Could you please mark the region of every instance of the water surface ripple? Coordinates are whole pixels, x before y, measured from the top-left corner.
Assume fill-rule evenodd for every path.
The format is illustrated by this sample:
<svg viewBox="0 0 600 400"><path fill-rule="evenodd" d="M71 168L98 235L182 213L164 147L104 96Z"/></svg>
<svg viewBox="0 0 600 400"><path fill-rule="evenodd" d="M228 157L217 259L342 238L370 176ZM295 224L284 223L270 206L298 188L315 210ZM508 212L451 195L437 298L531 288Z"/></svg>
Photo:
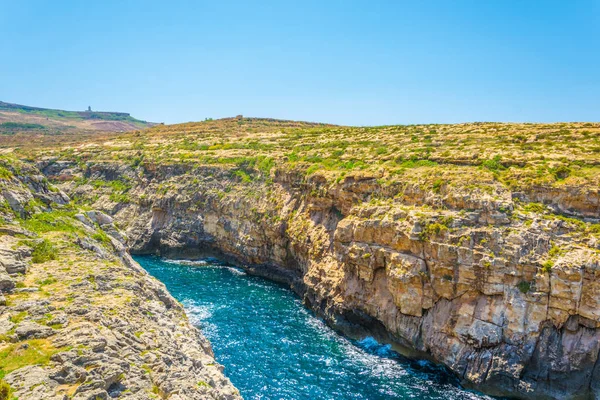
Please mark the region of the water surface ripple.
<svg viewBox="0 0 600 400"><path fill-rule="evenodd" d="M136 260L151 274L164 283L175 298L182 302L192 323L199 327L212 344L217 361L225 366L225 373L246 399L284 399L288 400L313 399L339 400L352 399L420 399L424 400L443 399L491 399L460 388L454 379L441 368L428 362L409 360L371 338L353 341L338 335L302 305L300 300L288 289L259 277L252 276L239 269L222 264L215 260L194 261L171 261L149 256L135 256Z"/></svg>

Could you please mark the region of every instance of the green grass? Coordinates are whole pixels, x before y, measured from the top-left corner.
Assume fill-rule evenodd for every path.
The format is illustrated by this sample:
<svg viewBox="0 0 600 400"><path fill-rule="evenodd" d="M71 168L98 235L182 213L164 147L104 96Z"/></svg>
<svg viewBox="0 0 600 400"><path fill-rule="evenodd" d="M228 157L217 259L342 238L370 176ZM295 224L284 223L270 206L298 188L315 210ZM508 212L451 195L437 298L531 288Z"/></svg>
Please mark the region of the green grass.
<svg viewBox="0 0 600 400"><path fill-rule="evenodd" d="M317 171L318 170L322 168L322 166L318 164L314 164L310 166L309 166L306 171L306 175L311 175Z"/></svg>
<svg viewBox="0 0 600 400"><path fill-rule="evenodd" d="M36 281L36 283L40 286L44 286L52 284L57 282L57 279L51 276L47 278L42 280Z"/></svg>
<svg viewBox="0 0 600 400"><path fill-rule="evenodd" d="M92 235L92 238L104 244L111 244L111 241L107 234L104 231L100 230L98 232Z"/></svg>
<svg viewBox="0 0 600 400"><path fill-rule="evenodd" d="M257 160L256 167L264 174L269 174L271 170L275 165L275 161L270 157L258 157Z"/></svg>
<svg viewBox="0 0 600 400"><path fill-rule="evenodd" d="M244 183L249 183L253 181L252 177L245 171L240 169L233 172L233 175L238 177Z"/></svg>
<svg viewBox="0 0 600 400"><path fill-rule="evenodd" d="M131 202L131 198L129 194L125 193L112 193L109 195L109 199L114 202L119 203L129 203Z"/></svg>
<svg viewBox="0 0 600 400"><path fill-rule="evenodd" d="M570 227L575 229L582 233L587 234L596 235L600 235L600 223L587 223L579 219L557 214L549 214L544 216L545 219L557 219L565 222L570 225Z"/></svg>
<svg viewBox="0 0 600 400"><path fill-rule="evenodd" d="M6 168L2 166L0 166L0 179L5 179L7 180L12 178L13 177L13 173L11 171Z"/></svg>
<svg viewBox="0 0 600 400"><path fill-rule="evenodd" d="M527 212L539 213L542 214L546 212L547 211L547 207L543 204L539 203L535 203L531 202L533 203L528 203L523 206L523 210Z"/></svg>
<svg viewBox="0 0 600 400"><path fill-rule="evenodd" d="M43 233L56 231L69 232L76 232L80 230L73 224L72 216L76 213L68 211L54 210L54 211L38 213L31 216L23 221L23 225L26 229L36 233Z"/></svg>
<svg viewBox="0 0 600 400"><path fill-rule="evenodd" d="M66 350L66 348L55 348L48 339L34 339L22 342L11 344L0 350L0 380L9 373L20 368L31 365L46 365L50 360L51 356L60 351ZM25 348L22 344L29 345Z"/></svg>
<svg viewBox="0 0 600 400"><path fill-rule="evenodd" d="M113 191L122 193L127 192L131 189L132 185L130 183L120 180L105 181L103 180L95 180L89 182L95 189L102 188L111 188Z"/></svg>
<svg viewBox="0 0 600 400"><path fill-rule="evenodd" d="M5 122L0 124L0 129L17 130L42 130L46 128L44 125L37 124L31 123L6 122Z"/></svg>
<svg viewBox="0 0 600 400"><path fill-rule="evenodd" d="M95 181L88 182L97 189L106 188L110 188L111 192L109 195L109 199L114 202L121 203L131 203L131 197L128 193L132 186L131 183L120 180L105 181L103 180L93 180Z"/></svg>
<svg viewBox="0 0 600 400"><path fill-rule="evenodd" d="M430 167L434 167L438 165L438 163L430 160L424 159L416 159L414 158L407 160L401 158L396 160L396 162L400 168L411 168Z"/></svg>
<svg viewBox="0 0 600 400"><path fill-rule="evenodd" d="M10 316L12 317L9 318L12 323L17 324L21 322L27 317L28 313L27 311L23 311L16 314Z"/></svg>

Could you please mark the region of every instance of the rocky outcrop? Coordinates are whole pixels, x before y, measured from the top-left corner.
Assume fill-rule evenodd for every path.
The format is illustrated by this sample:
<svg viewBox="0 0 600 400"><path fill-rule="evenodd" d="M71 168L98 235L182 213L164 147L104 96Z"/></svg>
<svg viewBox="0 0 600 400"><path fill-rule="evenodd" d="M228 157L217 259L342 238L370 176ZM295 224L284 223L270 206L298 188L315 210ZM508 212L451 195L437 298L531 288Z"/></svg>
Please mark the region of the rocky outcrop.
<svg viewBox="0 0 600 400"><path fill-rule="evenodd" d="M79 211L64 194L36 177L36 169L23 165L12 170L13 177L1 179L0 242L0 367L4 381L10 385L13 397L21 399L101 399L116 398L139 399L164 398L184 400L193 399L241 399L240 395L223 373L223 367L216 363L209 343L188 320L182 307L167 291L164 286L146 273L129 255L123 243L124 237L108 215L99 211Z"/></svg>
<svg viewBox="0 0 600 400"><path fill-rule="evenodd" d="M376 331L414 354L445 364L467 385L492 394L523 398L600 398L598 357L600 350L600 296L598 243L594 237L581 234L566 220L529 211L521 206L524 196L505 190L498 196L442 188L437 193L412 185L399 190L380 186L375 175L349 174L341 181L332 182L317 174L308 178L294 170L275 170L269 179L244 183L228 168L179 165L159 165L136 168L118 163L96 163L76 172L81 178L98 181L122 180L131 183L127 201L117 201L107 188L89 196L92 186L68 180L61 185L64 190L112 216L125 229L131 251L183 257L214 253L260 274L288 283L308 304L334 326L352 335L367 329ZM557 199L557 207L579 208L582 215L598 217L596 207ZM526 194L539 200L544 194Z"/></svg>

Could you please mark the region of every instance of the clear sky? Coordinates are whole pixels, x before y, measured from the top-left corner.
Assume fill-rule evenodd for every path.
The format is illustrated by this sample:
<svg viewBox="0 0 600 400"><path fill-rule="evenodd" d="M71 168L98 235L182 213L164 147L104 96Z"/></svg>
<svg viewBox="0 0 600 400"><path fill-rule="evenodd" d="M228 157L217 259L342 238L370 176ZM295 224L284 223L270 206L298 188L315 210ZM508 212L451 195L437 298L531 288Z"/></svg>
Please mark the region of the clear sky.
<svg viewBox="0 0 600 400"><path fill-rule="evenodd" d="M335 1L331 0L271 1L60 0L0 0L0 100L42 107L82 110L91 105L94 110L125 111L144 120L172 123L238 115L304 120L356 125L486 121L600 121L600 0L487 0Z"/></svg>

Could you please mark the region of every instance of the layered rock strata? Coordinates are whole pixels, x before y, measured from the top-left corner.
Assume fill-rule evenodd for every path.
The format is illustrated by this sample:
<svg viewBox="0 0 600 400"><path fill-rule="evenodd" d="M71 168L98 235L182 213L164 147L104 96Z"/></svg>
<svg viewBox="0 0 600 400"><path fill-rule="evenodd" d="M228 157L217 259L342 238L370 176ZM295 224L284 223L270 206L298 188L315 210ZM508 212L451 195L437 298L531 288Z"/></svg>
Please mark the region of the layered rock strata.
<svg viewBox="0 0 600 400"><path fill-rule="evenodd" d="M25 164L5 166L4 176L0 181L0 374L1 385L10 385L11 396L24 400L125 398L130 399L242 399L237 390L223 374L223 367L216 363L209 343L187 319L182 306L168 293L163 284L148 275L130 256L123 243L123 237L110 216L98 211L83 211L74 206L68 196L51 186L37 170Z"/></svg>
<svg viewBox="0 0 600 400"><path fill-rule="evenodd" d="M246 183L228 168L181 165L150 165L135 167L118 163L94 163L85 166L44 161L39 166L50 179L61 179L65 192L113 216L118 225L124 229L132 252L180 257L217 254L262 275L288 283L319 314L337 328L355 334L365 328L385 333L389 339L417 354L444 364L468 385L491 394L525 398L600 398L600 279L599 245L595 236L588 236L559 214L599 216L588 200L569 201L570 196L552 197L543 187L532 193L513 193L495 184L494 195L476 191L458 193L443 187L435 194L416 185L403 187L401 193L378 183L377 176L353 173L334 183L316 174L308 177L293 170L273 170L269 179ZM132 185L126 201L120 201L107 190L86 182L124 180ZM529 209L522 204L551 197L543 211Z"/></svg>

